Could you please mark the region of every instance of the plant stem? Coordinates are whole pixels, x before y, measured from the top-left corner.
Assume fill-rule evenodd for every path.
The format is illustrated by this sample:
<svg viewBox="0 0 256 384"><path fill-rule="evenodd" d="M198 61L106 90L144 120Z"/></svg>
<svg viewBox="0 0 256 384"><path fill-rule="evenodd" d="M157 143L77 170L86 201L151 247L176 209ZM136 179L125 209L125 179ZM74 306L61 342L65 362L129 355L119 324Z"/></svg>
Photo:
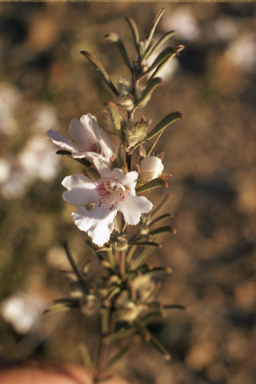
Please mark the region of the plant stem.
<svg viewBox="0 0 256 384"><path fill-rule="evenodd" d="M125 274L126 268L126 251L120 251L119 258L119 273L121 277Z"/></svg>
<svg viewBox="0 0 256 384"><path fill-rule="evenodd" d="M95 382L96 383L99 381L100 375L103 369L104 364L103 364L105 359L106 351L106 346L103 342L103 338L102 334L101 334L99 346L97 357L96 365Z"/></svg>

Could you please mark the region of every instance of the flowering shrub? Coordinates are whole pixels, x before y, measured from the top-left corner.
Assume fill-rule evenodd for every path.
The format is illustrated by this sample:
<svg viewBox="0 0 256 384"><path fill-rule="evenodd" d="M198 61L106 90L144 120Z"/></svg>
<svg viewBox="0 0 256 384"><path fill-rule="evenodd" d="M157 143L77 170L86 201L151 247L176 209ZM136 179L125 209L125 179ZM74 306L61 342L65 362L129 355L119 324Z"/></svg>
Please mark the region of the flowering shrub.
<svg viewBox="0 0 256 384"><path fill-rule="evenodd" d="M78 208L72 215L75 225L89 235L88 245L105 271L104 275L88 279L89 265L80 270L76 265L67 246L66 252L76 278L71 285L72 297L59 300L48 310L68 309L76 306L80 307L83 313L88 315L97 311L101 319L101 332L100 351L104 349L108 343L115 339L127 337L127 344L111 359L94 363L86 361L88 366L94 366L96 370L95 380L131 347L139 340L134 336L140 334L140 340L151 341L163 354L166 359L170 358L169 354L156 338L148 331L147 324L164 314L166 308L184 308L176 305L163 305L155 299L159 284L151 280L152 276L160 272L170 272L170 268L160 267L153 267L146 262L155 247L160 247L159 238L163 233L175 233L175 229L168 225L160 226L152 230L151 226L168 218L169 214L159 215L159 212L170 199L169 193L156 207L141 193L159 187L168 187L167 180L169 175L162 174L164 167L162 161L163 155L155 156L154 151L160 137L168 126L176 120L184 116L178 112L173 112L166 116L153 128L149 131L150 121L146 121L145 116L136 117L141 108L146 106L154 90L163 82L157 75L174 56L179 54L183 46L165 48L159 52L160 48L174 35L175 31L167 32L157 43L153 43L153 36L157 25L164 11L162 8L156 16L148 36L144 41L140 40L137 26L131 18L126 19L131 29L138 60L131 62L121 39L116 33L109 33L104 37L115 44L130 72L130 79L120 78L115 85L98 59L86 51L81 52L95 68L116 97L117 102L110 101L105 104L109 125L108 130L119 140L115 147L106 131L99 127L96 118L89 113L82 116L79 120L73 119L70 124L69 132L76 144L72 140L53 130L48 131L49 139L61 148L57 153L69 156L83 165L83 173L65 177L61 184L68 190L63 193L63 197L66 202ZM130 235L129 225L138 225L136 234ZM135 257L135 251L138 247L143 250ZM148 60L155 56L153 61Z"/></svg>

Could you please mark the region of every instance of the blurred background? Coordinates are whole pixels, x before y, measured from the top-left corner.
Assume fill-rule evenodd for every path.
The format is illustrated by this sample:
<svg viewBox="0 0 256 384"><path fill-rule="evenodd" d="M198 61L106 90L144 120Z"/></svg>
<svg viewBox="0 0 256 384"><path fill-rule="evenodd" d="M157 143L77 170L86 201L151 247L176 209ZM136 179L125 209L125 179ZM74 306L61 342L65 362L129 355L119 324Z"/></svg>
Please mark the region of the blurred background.
<svg viewBox="0 0 256 384"><path fill-rule="evenodd" d="M169 363L150 345L143 345L134 350L115 366L116 371L135 384L254 384L256 380L256 249L256 133L255 129L256 107L256 4L250 3L49 3L0 3L0 202L0 346L2 356L10 358L40 356L56 361L82 362L76 345L83 339L94 347L97 342L97 322L83 317L75 311L41 316L42 311L55 299L68 294L69 282L57 271L69 268L61 242L68 240L72 253L78 262L91 257L84 240L86 236L74 226L70 215L73 208L63 201L61 181L68 174L82 172L81 166L67 158L54 155L57 149L46 137L46 130L53 129L67 135L70 120L88 112L96 116L102 128L106 124L103 103L115 99L94 69L79 52L83 50L91 52L101 60L113 80L129 75L115 47L102 38L107 32L116 32L121 36L131 57L135 59L130 30L124 18L130 15L138 24L142 40L146 37L154 17L161 7L167 8L155 34L159 35L174 29L180 32L169 43L174 46L184 43L185 49L168 66L163 75L164 85L156 90L143 115L153 120L152 127L167 114L176 110L185 114L185 120L175 122L162 136L156 151L164 153L165 172L173 175L168 190L173 196L167 210L175 215L168 223L176 227L177 235L164 237L163 247L150 258L150 263L169 265L174 270L171 276L163 277L159 299L166 304L182 304L190 308L189 312L171 310L163 322L152 325L151 330L173 356ZM160 189L146 196L154 202L167 193Z"/></svg>

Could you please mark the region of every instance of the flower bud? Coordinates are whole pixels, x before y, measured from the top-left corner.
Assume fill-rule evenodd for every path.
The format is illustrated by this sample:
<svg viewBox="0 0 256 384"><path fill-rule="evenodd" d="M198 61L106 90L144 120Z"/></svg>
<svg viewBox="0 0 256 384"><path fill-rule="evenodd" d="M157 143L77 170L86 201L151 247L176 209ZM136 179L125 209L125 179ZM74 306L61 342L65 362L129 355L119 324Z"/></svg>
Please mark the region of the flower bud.
<svg viewBox="0 0 256 384"><path fill-rule="evenodd" d="M157 157L153 156L150 156L145 158L140 162L139 166L140 172L138 181L140 184L144 184L158 177L162 172L164 168L164 167L161 160Z"/></svg>

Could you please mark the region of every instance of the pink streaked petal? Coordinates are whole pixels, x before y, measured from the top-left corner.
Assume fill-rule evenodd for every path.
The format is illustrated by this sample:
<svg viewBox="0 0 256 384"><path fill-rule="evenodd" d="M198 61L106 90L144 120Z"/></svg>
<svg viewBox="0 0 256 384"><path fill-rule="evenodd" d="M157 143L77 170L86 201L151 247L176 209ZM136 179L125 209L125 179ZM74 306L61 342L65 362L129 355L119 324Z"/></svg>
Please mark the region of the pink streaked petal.
<svg viewBox="0 0 256 384"><path fill-rule="evenodd" d="M68 151L72 153L77 152L79 152L79 148L75 145L73 144L71 139L64 136L59 132L51 129L47 133L48 135L50 140L55 144Z"/></svg>
<svg viewBox="0 0 256 384"><path fill-rule="evenodd" d="M76 226L81 230L87 232L90 237L91 237L93 242L99 246L103 246L107 242L109 241L111 233L114 229L114 218L118 212L115 210L111 212L108 207L94 207L89 211L82 207L77 210L72 216Z"/></svg>
<svg viewBox="0 0 256 384"><path fill-rule="evenodd" d="M101 152L108 160L112 156L115 151L114 145L113 144L107 133L98 125L96 117L88 113L87 115L83 115L80 120L85 123L86 122L88 128L90 125L90 129L92 129L96 138L96 142L98 142L101 148Z"/></svg>
<svg viewBox="0 0 256 384"><path fill-rule="evenodd" d="M70 204L79 207L83 206L87 204L91 204L96 202L98 197L96 191L97 183L92 181L87 177L83 175L76 174L76 175L66 177L61 184L69 190L63 193L63 199Z"/></svg>
<svg viewBox="0 0 256 384"><path fill-rule="evenodd" d="M118 204L118 210L124 215L124 219L127 224L134 225L138 224L139 221L142 213L146 213L150 211L154 205L146 198L147 197L130 195L127 199L127 200L122 202Z"/></svg>

